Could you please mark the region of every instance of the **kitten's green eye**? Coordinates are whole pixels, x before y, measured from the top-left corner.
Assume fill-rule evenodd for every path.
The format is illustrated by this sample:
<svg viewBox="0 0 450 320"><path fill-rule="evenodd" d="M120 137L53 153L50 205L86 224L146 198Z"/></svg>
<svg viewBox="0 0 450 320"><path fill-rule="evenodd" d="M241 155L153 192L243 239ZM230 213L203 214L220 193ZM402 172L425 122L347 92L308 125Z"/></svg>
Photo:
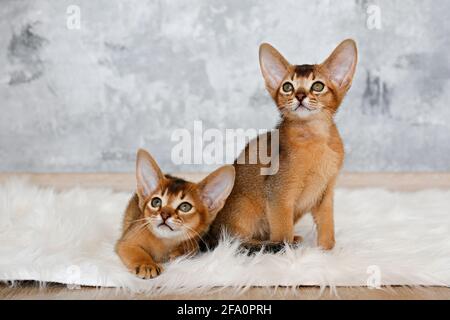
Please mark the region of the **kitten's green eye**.
<svg viewBox="0 0 450 320"><path fill-rule="evenodd" d="M314 83L313 84L311 88L313 91L320 92L324 89L325 85L322 82L318 81Z"/></svg>
<svg viewBox="0 0 450 320"><path fill-rule="evenodd" d="M160 198L156 197L152 199L151 202L151 206L155 208L161 207L162 203L162 200Z"/></svg>
<svg viewBox="0 0 450 320"><path fill-rule="evenodd" d="M284 92L288 93L292 91L293 91L294 87L293 86L290 82L287 82L283 84L282 88Z"/></svg>
<svg viewBox="0 0 450 320"><path fill-rule="evenodd" d="M182 202L184 203L181 203L178 207L179 210L183 212L188 212L192 209L192 205L187 202Z"/></svg>

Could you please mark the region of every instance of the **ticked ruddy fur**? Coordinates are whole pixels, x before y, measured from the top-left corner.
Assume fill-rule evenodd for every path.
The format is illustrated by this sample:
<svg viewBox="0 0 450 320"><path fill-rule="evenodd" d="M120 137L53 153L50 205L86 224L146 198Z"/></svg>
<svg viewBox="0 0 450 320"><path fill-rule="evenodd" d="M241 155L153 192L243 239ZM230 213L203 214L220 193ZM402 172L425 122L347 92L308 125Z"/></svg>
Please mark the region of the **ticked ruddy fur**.
<svg viewBox="0 0 450 320"><path fill-rule="evenodd" d="M279 159L279 171L273 175L260 175L260 168L265 166L261 164L242 164L234 163L236 174L234 187L223 208L218 214L211 228L210 239L217 239L223 229L249 243L294 243L301 240L300 236L294 234L294 224L306 213L311 212L317 227L317 241L319 246L325 249L333 249L335 242L333 212L333 193L337 176L343 163L344 155L343 144L333 118L345 95L351 85L357 62L357 50L355 42L349 39L342 42L323 63L314 65L292 65L275 49L270 45L265 43L260 46L260 65L267 89L277 106L282 118L277 127L279 131L279 155L271 155ZM248 157L249 145L239 157Z"/></svg>
<svg viewBox="0 0 450 320"><path fill-rule="evenodd" d="M162 272L162 263L182 255L196 253L203 235L207 232L218 211L222 208L233 187L235 171L232 165L224 166L211 173L199 183L194 183L168 175L163 175L157 164L150 154L141 149L137 153L136 170L137 188L136 192L130 200L124 216L122 236L116 244L116 251L124 264L131 272L142 278L154 278Z"/></svg>

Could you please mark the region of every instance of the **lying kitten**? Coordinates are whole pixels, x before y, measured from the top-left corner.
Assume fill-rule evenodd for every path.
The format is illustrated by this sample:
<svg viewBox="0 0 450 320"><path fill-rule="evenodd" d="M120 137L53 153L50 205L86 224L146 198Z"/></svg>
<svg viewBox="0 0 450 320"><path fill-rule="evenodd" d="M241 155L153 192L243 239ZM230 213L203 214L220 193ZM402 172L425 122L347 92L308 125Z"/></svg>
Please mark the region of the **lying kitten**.
<svg viewBox="0 0 450 320"><path fill-rule="evenodd" d="M116 250L121 259L130 271L140 277L146 279L155 277L162 272L161 263L181 255L195 253L198 249L198 242L209 227L218 212L223 206L233 186L235 173L233 166L223 166L209 175L199 183L194 183L178 178L167 175L163 175L154 159L145 150L138 150L136 168L137 190L131 199L126 210L123 225L123 234L116 246Z"/></svg>
<svg viewBox="0 0 450 320"><path fill-rule="evenodd" d="M210 238L217 239L223 228L251 245L264 243L277 247L280 242L296 243L302 239L294 234L294 224L305 214L311 212L317 227L317 244L324 249L332 249L335 244L333 214L333 196L336 179L343 163L344 153L343 144L333 118L352 82L357 62L357 50L354 40L344 40L323 63L312 65L292 65L274 48L268 44L262 44L260 48L260 65L267 89L278 107L281 117L278 127L279 133L279 155L279 170L275 175L262 176L259 169L266 166L262 164L241 164L235 162L236 180L233 190L224 207L219 213L211 228ZM253 149L248 146L239 157L245 157Z"/></svg>

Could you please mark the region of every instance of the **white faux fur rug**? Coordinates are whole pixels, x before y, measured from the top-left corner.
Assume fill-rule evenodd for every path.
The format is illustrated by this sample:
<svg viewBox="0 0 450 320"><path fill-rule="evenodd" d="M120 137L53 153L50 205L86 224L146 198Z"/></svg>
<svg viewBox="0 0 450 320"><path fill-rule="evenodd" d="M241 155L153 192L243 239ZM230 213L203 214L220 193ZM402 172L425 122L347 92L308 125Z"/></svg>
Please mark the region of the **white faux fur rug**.
<svg viewBox="0 0 450 320"><path fill-rule="evenodd" d="M144 292L161 293L175 293L203 291L216 286L244 287L249 286L297 286L301 285L338 286L363 286L376 283L379 279L382 285L450 285L450 191L429 190L412 193L395 193L380 189L338 190L335 197L336 246L331 252L323 252L315 246L315 231L309 215L300 222L296 231L305 238L304 247L277 254L260 254L250 257L237 254L238 244L226 241L213 251L190 259L183 258L166 265L166 271L159 277L152 280L141 280L128 273L112 250L120 232L122 214L131 193L118 193L104 189L74 189L58 193L50 189L42 189L20 180L12 180L0 186L0 280L33 280L99 286L123 287Z"/></svg>

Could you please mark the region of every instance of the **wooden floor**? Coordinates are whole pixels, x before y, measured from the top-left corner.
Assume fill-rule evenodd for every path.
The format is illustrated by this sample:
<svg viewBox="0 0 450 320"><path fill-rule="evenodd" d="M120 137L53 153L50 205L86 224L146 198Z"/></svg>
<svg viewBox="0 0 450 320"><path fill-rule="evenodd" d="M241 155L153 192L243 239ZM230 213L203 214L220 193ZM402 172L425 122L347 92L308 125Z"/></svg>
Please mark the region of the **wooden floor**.
<svg viewBox="0 0 450 320"><path fill-rule="evenodd" d="M450 300L450 288L442 287L387 287L380 289L372 289L361 287L339 287L336 292L331 292L328 288L322 291L317 287L281 288L263 288L255 287L239 293L232 289L218 289L214 292L202 295L173 295L163 296L134 294L124 290L105 288L100 289L88 287L83 287L79 289L70 289L63 285L51 284L41 288L36 282L23 282L11 286L7 284L0 284L0 299L307 299L348 299L352 300L363 299L441 299ZM450 173L342 173L338 181L338 187L345 188L358 188L377 187L400 191L413 191L432 188L445 189L450 189ZM86 174L66 173L57 174L15 173L0 173L0 184L12 177L22 177L40 186L51 187L60 190L76 186L91 188L95 187L110 188L120 191L129 191L133 190L135 183L133 174L121 173L90 173ZM205 174L180 174L182 177L196 181L202 178Z"/></svg>
<svg viewBox="0 0 450 320"><path fill-rule="evenodd" d="M75 299L92 300L99 299L106 300L129 299L141 300L164 299L173 299L186 300L197 299L201 300L206 299L221 299L262 300L273 299L296 300L335 300L339 299L346 300L388 300L392 299L401 300L450 300L450 288L438 287L387 287L379 289L371 289L360 287L338 287L335 292L331 292L329 288L322 291L317 287L281 288L251 288L243 292L239 293L232 289L216 289L211 293L200 295L191 294L177 295L154 295L134 294L123 290L108 288L100 288L84 287L77 289L68 289L65 285L53 284L49 285L45 288L40 287L34 283L27 282L10 287L5 284L0 286L0 299Z"/></svg>

